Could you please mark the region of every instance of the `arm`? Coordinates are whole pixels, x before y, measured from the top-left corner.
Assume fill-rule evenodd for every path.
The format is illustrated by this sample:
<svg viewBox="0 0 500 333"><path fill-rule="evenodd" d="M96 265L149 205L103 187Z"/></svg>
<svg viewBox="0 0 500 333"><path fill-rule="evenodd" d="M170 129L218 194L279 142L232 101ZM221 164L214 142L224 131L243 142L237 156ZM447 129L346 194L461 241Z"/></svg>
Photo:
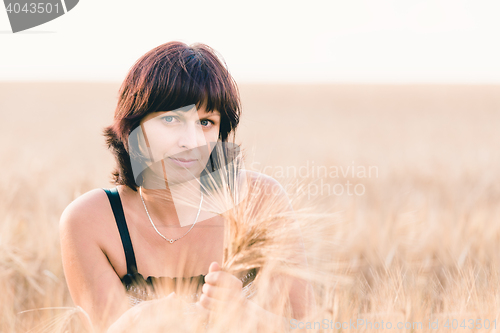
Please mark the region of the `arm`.
<svg viewBox="0 0 500 333"><path fill-rule="evenodd" d="M279 295L283 293L287 294L291 311L291 317L287 320L294 319L300 320L310 315L316 311L316 304L313 287L309 281L303 278L297 276L289 275L285 273L277 273L271 275L270 290L271 298L279 299ZM299 227L295 226L296 227L291 238L293 246L289 249L290 253L288 262L296 264L295 270L300 270L307 273L308 265L306 255ZM293 220L288 223L295 223Z"/></svg>
<svg viewBox="0 0 500 333"><path fill-rule="evenodd" d="M98 224L103 220L100 207L101 203L97 202L98 192L91 191L71 203L64 211L60 220L60 235L63 266L69 290L74 303L82 308L88 315L92 321L90 324L86 318L82 317L88 328L97 332L103 331L123 313L129 308L126 295L119 278L99 244L97 235L103 231L103 226Z"/></svg>
<svg viewBox="0 0 500 333"><path fill-rule="evenodd" d="M316 304L313 287L306 279L284 273L275 272L271 270L269 277L269 284L266 288L267 299L272 302L265 309L250 300L248 303L251 313L256 314L256 318L260 318L259 325L263 325L262 330L265 331L270 322L275 323L282 323L285 325L279 327L287 331L292 328L292 321L296 322L305 320L316 312ZM294 269L308 270L308 266L304 248L301 241L297 241L291 252L293 253L289 260L299 265ZM283 306L282 299L283 295L288 295L287 304L290 308L290 313L282 314L280 310ZM293 332L299 332L302 330L297 330L295 325Z"/></svg>
<svg viewBox="0 0 500 333"><path fill-rule="evenodd" d="M265 215L269 210L273 214L284 214L285 218L277 219L273 229L286 231L285 244L286 258L287 262L294 263L297 269L308 271L308 266L307 259L301 231L299 226L293 215L293 209L287 194L281 184L271 177L256 173L250 173L250 186L258 193L260 198L257 201L256 217L262 209ZM291 308L291 315L293 319L301 319L315 311L315 301L314 292L311 284L307 280L294 276L279 274L270 274L270 299L279 299L283 293L288 294L289 304Z"/></svg>

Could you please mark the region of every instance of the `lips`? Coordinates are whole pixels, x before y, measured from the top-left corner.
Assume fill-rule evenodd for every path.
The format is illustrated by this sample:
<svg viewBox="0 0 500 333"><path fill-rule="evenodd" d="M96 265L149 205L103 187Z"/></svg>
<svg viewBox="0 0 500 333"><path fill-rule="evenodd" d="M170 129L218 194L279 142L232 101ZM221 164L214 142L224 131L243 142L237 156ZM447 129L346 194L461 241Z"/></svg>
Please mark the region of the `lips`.
<svg viewBox="0 0 500 333"><path fill-rule="evenodd" d="M193 166L197 163L198 160L196 159L175 158L174 158L170 157L169 159L175 164L181 167L185 168L189 168Z"/></svg>

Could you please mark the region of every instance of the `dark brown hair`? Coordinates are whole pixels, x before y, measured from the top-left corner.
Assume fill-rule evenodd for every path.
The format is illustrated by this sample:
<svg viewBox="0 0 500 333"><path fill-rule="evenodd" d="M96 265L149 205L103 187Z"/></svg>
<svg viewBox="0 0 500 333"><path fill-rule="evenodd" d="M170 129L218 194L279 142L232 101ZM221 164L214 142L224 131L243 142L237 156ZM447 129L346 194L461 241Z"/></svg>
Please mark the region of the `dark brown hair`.
<svg viewBox="0 0 500 333"><path fill-rule="evenodd" d="M219 111L221 116L219 140L225 142L238 125L241 111L241 106L238 88L234 80L230 74L224 61L217 52L205 44L197 43L190 45L176 41L161 44L144 55L132 66L119 90L119 95L113 123L103 130L107 145L116 158L117 166L112 173L112 178L115 185L125 185L137 192L137 186L133 175L129 152L128 141L129 134L139 125L142 118L148 114L153 112L174 110L184 106L195 104L197 108L206 105L206 112Z"/></svg>

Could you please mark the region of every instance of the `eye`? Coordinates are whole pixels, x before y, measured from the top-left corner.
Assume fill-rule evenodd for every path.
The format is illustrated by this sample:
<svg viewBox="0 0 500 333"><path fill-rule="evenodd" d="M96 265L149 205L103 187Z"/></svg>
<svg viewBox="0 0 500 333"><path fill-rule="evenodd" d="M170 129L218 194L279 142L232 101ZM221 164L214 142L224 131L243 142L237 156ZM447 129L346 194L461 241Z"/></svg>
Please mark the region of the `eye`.
<svg viewBox="0 0 500 333"><path fill-rule="evenodd" d="M210 120L206 119L202 119L204 120L200 120L200 124L205 127L209 127L214 124L214 122Z"/></svg>
<svg viewBox="0 0 500 333"><path fill-rule="evenodd" d="M175 117L173 116L164 116L166 117L162 117L162 120L167 123L171 123L175 121Z"/></svg>

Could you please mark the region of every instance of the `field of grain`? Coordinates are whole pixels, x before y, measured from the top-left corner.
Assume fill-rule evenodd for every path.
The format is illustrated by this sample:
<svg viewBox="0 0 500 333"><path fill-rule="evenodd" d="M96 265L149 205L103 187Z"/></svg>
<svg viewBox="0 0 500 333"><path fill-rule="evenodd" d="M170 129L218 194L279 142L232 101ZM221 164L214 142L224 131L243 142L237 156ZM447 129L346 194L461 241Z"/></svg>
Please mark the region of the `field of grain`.
<svg viewBox="0 0 500 333"><path fill-rule="evenodd" d="M240 85L243 113L237 136L245 151L246 167L273 176L285 187L297 211L311 268L322 280L314 282L318 312L307 321L290 325L310 327L307 332L372 331L384 328L399 332L490 331L500 325L500 86L447 85L252 85ZM79 330L79 321L65 282L60 256L58 223L62 210L80 194L98 187L111 187L110 174L114 162L101 137L102 128L110 123L116 103L119 83L5 83L0 83L1 142L0 212L0 332L59 332Z"/></svg>

